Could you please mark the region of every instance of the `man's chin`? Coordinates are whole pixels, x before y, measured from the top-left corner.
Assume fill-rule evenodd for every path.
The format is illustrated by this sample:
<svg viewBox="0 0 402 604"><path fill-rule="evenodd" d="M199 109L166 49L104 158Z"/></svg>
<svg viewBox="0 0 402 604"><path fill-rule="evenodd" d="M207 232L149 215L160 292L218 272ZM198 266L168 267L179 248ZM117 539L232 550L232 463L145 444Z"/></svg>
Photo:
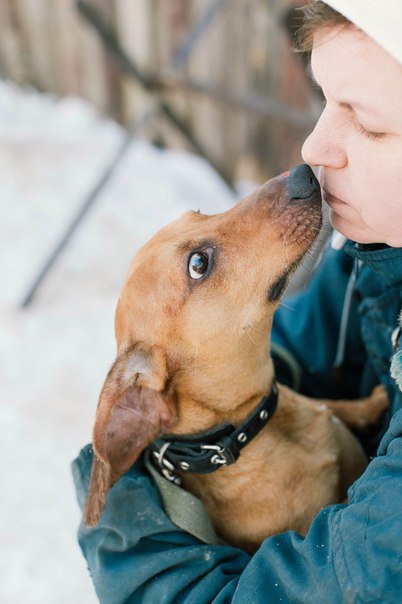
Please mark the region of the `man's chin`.
<svg viewBox="0 0 402 604"><path fill-rule="evenodd" d="M335 212L334 210L330 209L329 212L329 220L333 228L342 235L348 239L358 243L362 244L379 243L373 239L372 235L368 234L364 228L359 228L356 224L349 221Z"/></svg>
<svg viewBox="0 0 402 604"><path fill-rule="evenodd" d="M376 233L368 228L364 223L360 226L354 221L349 220L335 212L333 209L330 209L328 214L330 225L339 233L348 239L360 244L368 244L385 245L391 247L398 248L402 248L402 236L399 232L394 236L385 237Z"/></svg>

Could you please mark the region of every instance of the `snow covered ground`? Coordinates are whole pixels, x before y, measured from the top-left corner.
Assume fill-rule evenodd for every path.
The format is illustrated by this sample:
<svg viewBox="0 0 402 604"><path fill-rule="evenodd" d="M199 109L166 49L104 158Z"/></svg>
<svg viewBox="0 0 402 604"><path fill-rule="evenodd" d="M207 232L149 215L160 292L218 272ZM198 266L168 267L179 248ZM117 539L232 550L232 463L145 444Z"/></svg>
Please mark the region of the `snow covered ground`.
<svg viewBox="0 0 402 604"><path fill-rule="evenodd" d="M76 540L76 530L80 516L70 473L70 463L81 447L89 441L99 390L115 354L113 319L115 304L130 259L135 251L157 229L190 208L212 213L224 210L233 204L234 197L210 166L197 157L178 151L161 151L139 140L134 141L111 180L44 284L31 307L22 311L20 304L32 279L122 141L123 131L115 124L99 116L90 106L78 99L56 100L0 81L0 450L2 462L0 466L0 604L94 604L97 600Z"/></svg>

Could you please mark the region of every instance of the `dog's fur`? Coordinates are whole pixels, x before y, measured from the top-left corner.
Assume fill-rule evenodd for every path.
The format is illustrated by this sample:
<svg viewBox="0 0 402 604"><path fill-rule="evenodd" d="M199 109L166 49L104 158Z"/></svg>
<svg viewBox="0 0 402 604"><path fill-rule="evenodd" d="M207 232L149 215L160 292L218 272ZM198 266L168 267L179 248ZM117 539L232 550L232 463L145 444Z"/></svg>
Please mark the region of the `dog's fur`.
<svg viewBox="0 0 402 604"><path fill-rule="evenodd" d="M269 337L274 312L287 279L310 248L319 231L321 220L321 200L318 191L306 200L290 200L286 174L271 180L227 212L212 217L191 211L162 230L141 249L132 262L117 308L115 325L118 348L117 358L107 377L100 398L93 435L94 461L85 512L86 523L93 526L100 518L108 490L135 461L143 450L161 434L195 434L227 422L238 425L247 418L270 388L274 376ZM376 421L387 404L383 390L354 404L315 401L298 394L280 385L278 408L270 422L243 450L235 464L206 475L182 473L183 485L202 499L218 533L229 542L253 552L266 536L290 529L305 534L313 518L322 507L345 498L347 488L363 471L366 461L359 443L334 413L354 428L362 428ZM210 259L208 272L199 280L189 275L189 257L195 252L205 253Z"/></svg>

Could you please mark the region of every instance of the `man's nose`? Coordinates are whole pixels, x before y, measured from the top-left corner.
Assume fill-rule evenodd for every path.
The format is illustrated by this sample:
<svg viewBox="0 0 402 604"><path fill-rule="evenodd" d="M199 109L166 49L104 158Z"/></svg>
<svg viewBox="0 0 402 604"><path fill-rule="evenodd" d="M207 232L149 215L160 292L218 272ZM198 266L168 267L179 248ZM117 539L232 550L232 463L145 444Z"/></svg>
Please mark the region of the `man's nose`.
<svg viewBox="0 0 402 604"><path fill-rule="evenodd" d="M343 168L348 162L348 158L340 130L335 122L331 120L331 116L326 114L324 109L314 129L304 142L301 153L304 161L313 166L322 166L336 168Z"/></svg>

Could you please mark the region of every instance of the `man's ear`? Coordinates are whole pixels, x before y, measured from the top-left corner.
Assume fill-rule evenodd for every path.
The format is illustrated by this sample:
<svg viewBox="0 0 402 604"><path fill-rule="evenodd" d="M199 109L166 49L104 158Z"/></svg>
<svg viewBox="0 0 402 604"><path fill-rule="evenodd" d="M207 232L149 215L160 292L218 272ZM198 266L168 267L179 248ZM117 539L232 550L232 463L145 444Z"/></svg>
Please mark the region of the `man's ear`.
<svg viewBox="0 0 402 604"><path fill-rule="evenodd" d="M97 524L104 510L106 497L109 489L131 466L147 446L161 434L168 431L174 420L174 402L162 393L168 381L168 374L165 353L158 347L146 348L137 345L118 356L107 377L100 395L93 434L93 442L94 456L88 493L84 513L85 522L89 527Z"/></svg>

